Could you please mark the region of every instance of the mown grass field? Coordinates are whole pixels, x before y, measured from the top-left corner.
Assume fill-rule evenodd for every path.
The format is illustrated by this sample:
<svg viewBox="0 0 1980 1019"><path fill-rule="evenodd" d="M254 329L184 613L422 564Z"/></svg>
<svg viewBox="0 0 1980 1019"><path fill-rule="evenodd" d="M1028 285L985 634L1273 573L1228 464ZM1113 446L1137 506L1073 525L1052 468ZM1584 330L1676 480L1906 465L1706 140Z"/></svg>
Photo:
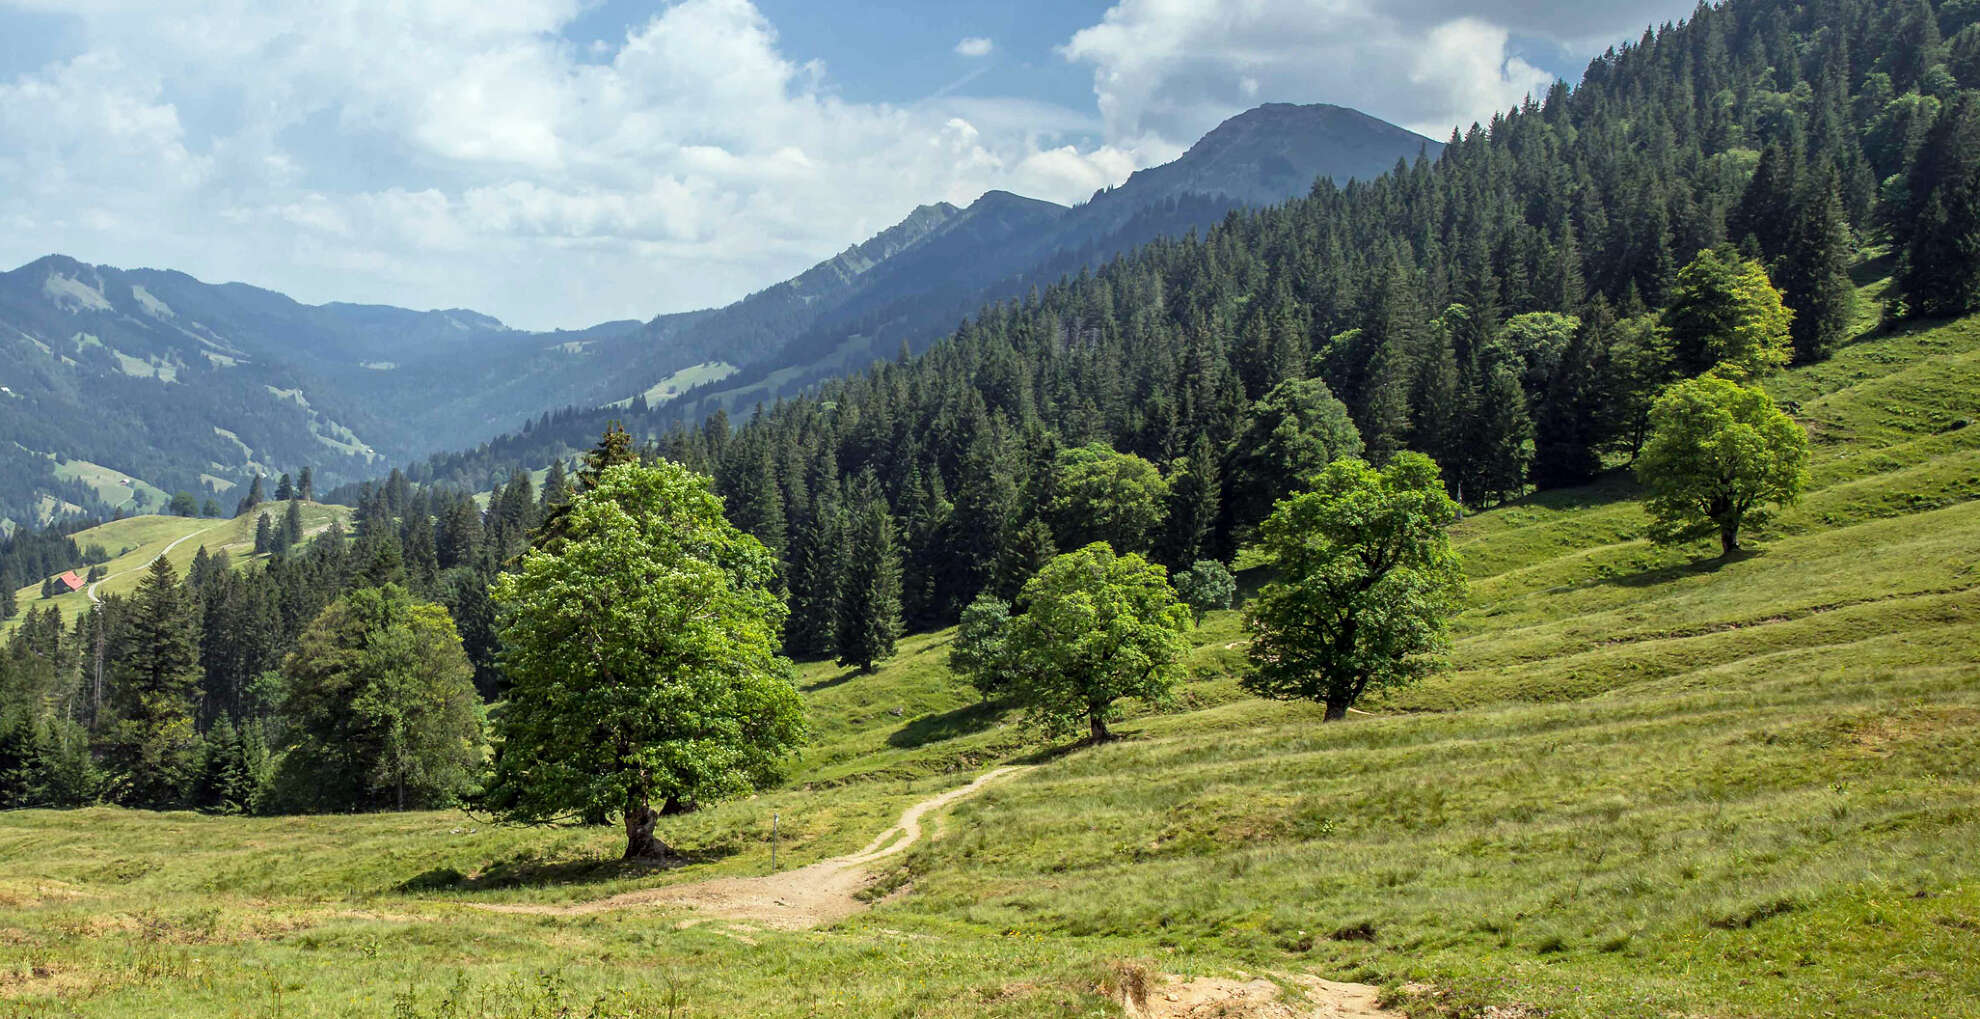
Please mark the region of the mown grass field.
<svg viewBox="0 0 1980 1019"><path fill-rule="evenodd" d="M1802 505L1752 535L1753 551L1729 563L1647 545L1631 482L1622 477L1471 516L1457 530L1474 586L1449 673L1324 727L1315 708L1246 699L1230 674L1243 652L1234 612L1207 619L1176 706L1138 712L1115 745L1053 749L959 684L942 665L946 634L916 636L873 677L815 664L804 671L816 738L791 786L662 825L699 862L668 873L622 870L615 830L502 828L460 813L237 820L104 809L0 816L0 1015L164 1015L1119 1016L1111 989L1123 967L1170 973L1303 972L1382 984L1409 1014L1595 1017L1980 1016L1980 426L1980 350L1980 319L1859 340L1827 364L1773 381L1814 434L1815 486ZM584 901L637 887L767 870L770 815L778 814L786 867L858 848L909 803L1014 759L1039 766L962 804L884 880L912 890L834 928L802 932L758 931L652 908L567 917L487 914L475 903Z"/></svg>
<svg viewBox="0 0 1980 1019"><path fill-rule="evenodd" d="M97 595L127 594L136 588L145 568L164 550L182 577L201 546L212 555L226 552L237 566L252 559L257 516L252 514L231 520L154 515L127 517L78 532L72 537L80 549L99 544L113 557L103 565L108 574L98 588ZM90 604L87 589L49 599L41 599L40 578L17 592L17 602L22 616L30 608L58 607L67 622L86 612ZM305 533L319 532L335 519L349 528L350 508L316 503L301 505ZM287 504L269 502L261 510L279 522ZM12 631L21 621L18 615L12 620L0 621L0 635ZM86 575L87 568L77 569L78 575Z"/></svg>

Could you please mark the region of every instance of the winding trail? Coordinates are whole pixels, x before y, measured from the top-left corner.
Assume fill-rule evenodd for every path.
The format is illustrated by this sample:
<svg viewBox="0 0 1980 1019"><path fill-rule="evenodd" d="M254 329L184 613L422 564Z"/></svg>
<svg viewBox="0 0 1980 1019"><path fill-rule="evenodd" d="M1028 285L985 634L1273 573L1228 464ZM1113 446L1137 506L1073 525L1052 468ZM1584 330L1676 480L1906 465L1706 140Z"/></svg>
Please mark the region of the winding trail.
<svg viewBox="0 0 1980 1019"><path fill-rule="evenodd" d="M86 589L87 596L93 605L101 605L97 592L98 586L105 581L147 569L159 558L169 554L173 549L191 539L218 529L226 524L217 524L183 536L171 542L142 565L110 574L88 585Z"/></svg>
<svg viewBox="0 0 1980 1019"><path fill-rule="evenodd" d="M644 906L684 906L714 918L745 921L780 930L802 930L837 922L871 906L857 895L872 882L871 864L903 852L922 839L924 816L971 796L992 782L1029 769L1023 766L1006 766L987 771L966 785L909 806L897 822L856 853L765 876L726 878L633 891L590 902L569 904L475 904L477 908L498 912L549 915L579 915Z"/></svg>

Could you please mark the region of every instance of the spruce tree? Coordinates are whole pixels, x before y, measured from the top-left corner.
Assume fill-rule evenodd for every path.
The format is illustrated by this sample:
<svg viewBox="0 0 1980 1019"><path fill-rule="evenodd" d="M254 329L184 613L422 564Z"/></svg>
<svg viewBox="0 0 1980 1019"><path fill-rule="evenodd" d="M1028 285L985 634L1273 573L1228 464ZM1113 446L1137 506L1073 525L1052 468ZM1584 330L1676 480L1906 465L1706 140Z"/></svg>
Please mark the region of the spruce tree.
<svg viewBox="0 0 1980 1019"><path fill-rule="evenodd" d="M280 476L274 497L276 501L288 501L295 498L295 487L290 474L285 472Z"/></svg>
<svg viewBox="0 0 1980 1019"><path fill-rule="evenodd" d="M257 474L252 479L248 493L238 502L235 517L243 516L252 511L266 500L264 492L262 475Z"/></svg>
<svg viewBox="0 0 1980 1019"><path fill-rule="evenodd" d="M1912 314L1938 317L1961 315L1980 308L1980 95L1967 91L1941 114L1917 155L1907 181L1912 212L1902 230L1904 249L1897 279Z"/></svg>
<svg viewBox="0 0 1980 1019"><path fill-rule="evenodd" d="M894 522L876 476L869 467L858 480L851 513L835 645L839 664L871 673L877 661L892 657L901 628L901 564Z"/></svg>
<svg viewBox="0 0 1980 1019"><path fill-rule="evenodd" d="M1189 453L1172 471L1170 482L1167 537L1163 544L1163 560L1171 566L1194 561L1207 547L1214 532L1221 506L1221 483L1215 451L1207 434L1199 433L1192 442Z"/></svg>
<svg viewBox="0 0 1980 1019"><path fill-rule="evenodd" d="M1534 447L1531 472L1534 483L1542 489L1580 484L1593 479L1602 467L1601 450L1606 407L1602 376L1608 367L1603 347L1611 323L1605 306L1588 321L1583 323L1562 353L1533 414Z"/></svg>
<svg viewBox="0 0 1980 1019"><path fill-rule="evenodd" d="M193 776L197 743L193 712L200 680L198 618L167 557L155 557L131 600L125 627L110 661L110 698L114 721L107 739L109 761L117 773L117 800L124 805L162 809L180 806Z"/></svg>
<svg viewBox="0 0 1980 1019"><path fill-rule="evenodd" d="M295 497L306 502L314 501L313 475L312 468L308 466L303 466L300 471L296 487Z"/></svg>
<svg viewBox="0 0 1980 1019"><path fill-rule="evenodd" d="M281 527L280 543L285 550L300 545L304 537L304 527L298 502L292 499L287 502Z"/></svg>
<svg viewBox="0 0 1980 1019"><path fill-rule="evenodd" d="M254 543L254 554L258 555L267 554L275 551L275 541L274 528L269 515L264 513L258 516L256 525Z"/></svg>
<svg viewBox="0 0 1980 1019"><path fill-rule="evenodd" d="M1779 271L1783 302L1795 312L1789 328L1796 362L1805 364L1825 359L1846 336L1854 310L1855 288L1850 276L1851 238L1842 203L1839 180L1832 168L1805 193L1795 213L1789 241Z"/></svg>
<svg viewBox="0 0 1980 1019"><path fill-rule="evenodd" d="M1014 597L1026 582L1058 555L1058 546L1054 539L1053 530L1042 518L1034 515L1014 529L1000 557L995 582L990 590L998 597Z"/></svg>
<svg viewBox="0 0 1980 1019"><path fill-rule="evenodd" d="M1464 491L1465 496L1477 503L1502 500L1522 493L1533 454L1533 425L1517 373L1510 363L1499 361L1487 370L1470 423L1473 446L1469 458L1474 473Z"/></svg>
<svg viewBox="0 0 1980 1019"><path fill-rule="evenodd" d="M547 516L552 509L566 501L568 497L568 484L563 459L560 457L552 461L547 471L539 503L539 517Z"/></svg>
<svg viewBox="0 0 1980 1019"><path fill-rule="evenodd" d="M1727 232L1729 238L1736 246L1751 236L1758 245L1760 258L1771 258L1782 253L1788 240L1788 231L1793 222L1800 182L1801 170L1796 141L1779 141L1766 147L1739 204L1728 217Z"/></svg>
<svg viewBox="0 0 1980 1019"><path fill-rule="evenodd" d="M1018 493L1006 441L983 428L964 452L954 504L945 541L952 572L944 588L946 603L944 614L947 619L966 601L993 584L999 559L1015 521Z"/></svg>
<svg viewBox="0 0 1980 1019"><path fill-rule="evenodd" d="M843 577L846 566L846 521L835 474L826 476L812 493L812 504L792 533L788 581L790 613L786 621L786 645L790 654L799 658L823 657L835 649Z"/></svg>

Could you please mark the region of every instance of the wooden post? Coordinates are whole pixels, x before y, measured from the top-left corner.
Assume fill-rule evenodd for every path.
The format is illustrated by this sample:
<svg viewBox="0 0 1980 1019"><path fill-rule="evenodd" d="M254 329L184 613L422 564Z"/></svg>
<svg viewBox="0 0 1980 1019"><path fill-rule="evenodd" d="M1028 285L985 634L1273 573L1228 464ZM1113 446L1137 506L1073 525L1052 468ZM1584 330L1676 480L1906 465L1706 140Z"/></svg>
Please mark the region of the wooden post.
<svg viewBox="0 0 1980 1019"><path fill-rule="evenodd" d="M776 872L777 866L776 858L777 852L778 828L778 814L773 811L773 818L771 844L771 866L772 872Z"/></svg>

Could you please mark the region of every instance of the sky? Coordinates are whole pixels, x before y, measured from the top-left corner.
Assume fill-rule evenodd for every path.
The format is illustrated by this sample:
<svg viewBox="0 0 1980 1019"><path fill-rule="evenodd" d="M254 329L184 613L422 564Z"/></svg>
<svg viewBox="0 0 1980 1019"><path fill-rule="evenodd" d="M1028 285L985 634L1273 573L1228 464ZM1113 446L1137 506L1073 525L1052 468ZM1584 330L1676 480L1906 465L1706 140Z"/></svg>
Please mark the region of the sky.
<svg viewBox="0 0 1980 1019"><path fill-rule="evenodd" d="M790 276L937 200L964 205L993 188L1069 204L1175 156L1223 119L1263 102L1327 102L1355 108L1440 139L1579 72L1601 51L1691 11L1692 0L1013 0L998 4L732 0L0 0L0 265L15 266L55 252L106 265L179 269L211 282L246 281L314 303L334 300L482 310L522 329L567 328L725 303Z"/></svg>

